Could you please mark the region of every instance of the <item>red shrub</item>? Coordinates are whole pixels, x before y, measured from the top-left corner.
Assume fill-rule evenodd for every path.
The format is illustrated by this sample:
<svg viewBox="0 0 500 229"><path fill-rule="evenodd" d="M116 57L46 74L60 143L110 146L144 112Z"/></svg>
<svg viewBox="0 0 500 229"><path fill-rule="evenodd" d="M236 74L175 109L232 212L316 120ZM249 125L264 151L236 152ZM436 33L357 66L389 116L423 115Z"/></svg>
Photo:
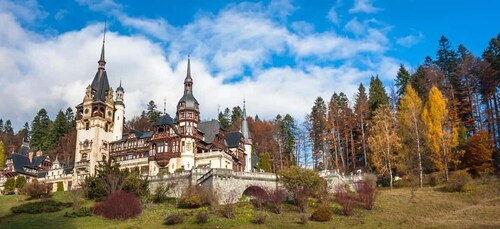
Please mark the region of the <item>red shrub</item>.
<svg viewBox="0 0 500 229"><path fill-rule="evenodd" d="M376 195L376 186L375 186L368 181L364 180L363 180L356 182L356 192L357 190L359 200L364 204L365 209L370 210L372 210L374 206Z"/></svg>
<svg viewBox="0 0 500 229"><path fill-rule="evenodd" d="M356 204L356 201L353 195L348 191L344 185L341 184L336 186L335 195L335 200L342 208L342 210L343 214L347 216L352 215L354 208Z"/></svg>
<svg viewBox="0 0 500 229"><path fill-rule="evenodd" d="M102 216L109 219L118 219L125 220L123 219L133 218L137 216L141 213L141 206L140 202L136 196L132 193L127 192L123 191L115 192L108 196L102 207Z"/></svg>
<svg viewBox="0 0 500 229"><path fill-rule="evenodd" d="M92 208L91 209L93 214L96 215L102 215L103 213L104 202L96 202Z"/></svg>
<svg viewBox="0 0 500 229"><path fill-rule="evenodd" d="M269 192L269 201L276 214L280 214L281 212L283 202L286 200L287 194L285 190L281 189L275 189Z"/></svg>

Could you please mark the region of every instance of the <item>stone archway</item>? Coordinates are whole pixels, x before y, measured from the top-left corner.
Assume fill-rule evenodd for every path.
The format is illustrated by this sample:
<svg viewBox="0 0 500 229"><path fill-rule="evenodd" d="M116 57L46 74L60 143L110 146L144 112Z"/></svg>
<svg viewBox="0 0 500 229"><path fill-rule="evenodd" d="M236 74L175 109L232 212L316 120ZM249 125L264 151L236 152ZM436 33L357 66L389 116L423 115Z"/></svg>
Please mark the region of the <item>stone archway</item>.
<svg viewBox="0 0 500 229"><path fill-rule="evenodd" d="M259 186L253 185L252 185L248 187L243 191L242 196L254 197L258 198L259 197L263 197L267 198L268 196L268 195L267 191L263 188Z"/></svg>

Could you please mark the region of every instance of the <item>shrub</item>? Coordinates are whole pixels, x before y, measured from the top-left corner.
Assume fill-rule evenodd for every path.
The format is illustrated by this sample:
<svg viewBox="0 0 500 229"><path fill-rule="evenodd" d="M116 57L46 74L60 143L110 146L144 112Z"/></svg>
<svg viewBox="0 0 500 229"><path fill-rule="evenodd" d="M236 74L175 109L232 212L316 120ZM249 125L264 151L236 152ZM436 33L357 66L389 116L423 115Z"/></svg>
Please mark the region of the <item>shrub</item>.
<svg viewBox="0 0 500 229"><path fill-rule="evenodd" d="M444 179L443 180L444 175L440 172L436 172L429 174L429 178L428 182L429 186L434 187L438 185L443 183Z"/></svg>
<svg viewBox="0 0 500 229"><path fill-rule="evenodd" d="M335 191L335 201L340 205L342 209L342 213L347 216L352 215L356 202L354 196L347 189L344 185L340 184L336 186Z"/></svg>
<svg viewBox="0 0 500 229"><path fill-rule="evenodd" d="M178 207L181 208L198 208L202 206L209 205L210 201L208 197L207 191L203 188L199 186L189 186L184 192L181 196L178 203Z"/></svg>
<svg viewBox="0 0 500 229"><path fill-rule="evenodd" d="M172 213L166 216L164 220L164 224L168 225L172 225L181 224L184 222L184 216L186 216L182 213L176 212L177 213Z"/></svg>
<svg viewBox="0 0 500 229"><path fill-rule="evenodd" d="M23 176L17 176L15 184L15 187L18 189L22 189L26 183L26 178Z"/></svg>
<svg viewBox="0 0 500 229"><path fill-rule="evenodd" d="M279 171L279 178L282 183L287 190L294 193L299 190L306 189L313 193L317 192L322 190L326 183L324 179L320 177L318 173L312 170L302 168L295 166L290 166L292 167L285 168Z"/></svg>
<svg viewBox="0 0 500 229"><path fill-rule="evenodd" d="M269 197L267 193L263 188L256 186L252 186L248 188L247 188L243 194L249 197L252 204L258 209L262 209L262 208L267 201L268 201Z"/></svg>
<svg viewBox="0 0 500 229"><path fill-rule="evenodd" d="M181 173L185 171L184 168L180 167L182 168L178 168L173 172L176 173Z"/></svg>
<svg viewBox="0 0 500 229"><path fill-rule="evenodd" d="M316 221L323 222L332 220L331 219L333 214L332 209L326 206L321 206L323 207L320 207L313 212L311 216L311 220Z"/></svg>
<svg viewBox="0 0 500 229"><path fill-rule="evenodd" d="M367 175L363 177L363 179L355 183L356 191L357 191L359 200L364 204L365 209L369 210L373 209L373 208L375 201L377 192L376 191L376 176L374 175Z"/></svg>
<svg viewBox="0 0 500 229"><path fill-rule="evenodd" d="M294 202L297 207L298 207L299 211L303 213L307 211L309 194L308 190L304 189L297 190L299 191L294 192Z"/></svg>
<svg viewBox="0 0 500 229"><path fill-rule="evenodd" d="M274 190L269 192L269 202L274 210L276 214L280 214L282 209L282 205L285 200L286 200L287 194L285 190L281 189L274 189Z"/></svg>
<svg viewBox="0 0 500 229"><path fill-rule="evenodd" d="M463 170L459 170L454 172L450 175L450 176L448 181L444 187L446 191L453 192L463 192L470 191L472 188L470 183L471 183L473 179L469 173Z"/></svg>
<svg viewBox="0 0 500 229"><path fill-rule="evenodd" d="M103 215L104 207L104 202L96 202L91 208L92 213L95 215Z"/></svg>
<svg viewBox="0 0 500 229"><path fill-rule="evenodd" d="M62 182L58 182L57 185L57 192L64 191L64 187Z"/></svg>
<svg viewBox="0 0 500 229"><path fill-rule="evenodd" d="M16 182L14 178L9 178L5 181L4 185L4 189L2 191L3 194L6 195L10 195L15 194Z"/></svg>
<svg viewBox="0 0 500 229"><path fill-rule="evenodd" d="M88 216L92 216L92 211L91 209L87 207L83 207L75 211L67 212L65 213L64 217L73 218L84 217Z"/></svg>
<svg viewBox="0 0 500 229"><path fill-rule="evenodd" d="M37 180L33 180L32 182L25 185L21 190L21 194L27 195L28 196L32 199L48 198L50 195L50 190L48 185L42 182L43 183L38 182Z"/></svg>
<svg viewBox="0 0 500 229"><path fill-rule="evenodd" d="M146 179L141 179L139 170L136 166L130 173L126 173L126 176L125 180L123 190L126 191L134 193L136 196L140 197L144 197L148 195L149 193L149 181Z"/></svg>
<svg viewBox="0 0 500 229"><path fill-rule="evenodd" d="M177 186L177 183L173 182L166 183L162 182L160 182L156 188L152 197L152 201L155 203L163 203L170 199L167 195L167 194L169 191Z"/></svg>
<svg viewBox="0 0 500 229"><path fill-rule="evenodd" d="M229 219L231 219L235 218L234 207L234 203L237 202L239 196L237 192L234 190L233 190L228 193L228 194L224 196L224 200L223 201L225 204L223 210L223 216Z"/></svg>
<svg viewBox="0 0 500 229"><path fill-rule="evenodd" d="M95 200L98 201L102 201L106 198L107 194L105 190L104 189L102 180L95 176L90 176L85 178L84 184L82 186L85 195L87 199Z"/></svg>
<svg viewBox="0 0 500 229"><path fill-rule="evenodd" d="M141 213L141 206L140 202L136 196L132 193L124 191L119 191L111 194L106 200L103 204L102 209L102 216L109 219L118 219L122 220L130 218L133 218L137 216Z"/></svg>
<svg viewBox="0 0 500 229"><path fill-rule="evenodd" d="M253 214L252 219L252 223L257 224L265 224L267 218L267 214L266 214L262 212L257 212Z"/></svg>
<svg viewBox="0 0 500 229"><path fill-rule="evenodd" d="M12 212L16 214L23 213L34 214L38 214L46 212L56 212L61 210L72 206L72 203L68 203L58 202L52 200L48 200L48 201L26 203L19 206L13 207L11 209Z"/></svg>
<svg viewBox="0 0 500 229"><path fill-rule="evenodd" d="M199 224L204 224L208 222L209 216L209 212L207 211L201 211L197 213L196 218L196 222Z"/></svg>
<svg viewBox="0 0 500 229"><path fill-rule="evenodd" d="M299 216L300 222L300 223L304 225L307 224L309 219L307 215L306 214L302 214Z"/></svg>

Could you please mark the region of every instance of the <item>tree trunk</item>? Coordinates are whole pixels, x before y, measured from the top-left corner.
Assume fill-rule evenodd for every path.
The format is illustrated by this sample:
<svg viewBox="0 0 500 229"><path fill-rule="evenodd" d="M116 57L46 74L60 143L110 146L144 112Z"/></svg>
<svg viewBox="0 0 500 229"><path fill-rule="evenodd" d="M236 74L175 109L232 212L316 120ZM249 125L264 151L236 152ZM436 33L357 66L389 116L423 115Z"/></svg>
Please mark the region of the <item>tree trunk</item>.
<svg viewBox="0 0 500 229"><path fill-rule="evenodd" d="M423 188L423 176L422 161L420 147L420 135L419 133L418 122L414 111L413 113L413 118L415 127L415 131L417 143L418 164L419 174L419 184L420 188Z"/></svg>
<svg viewBox="0 0 500 229"><path fill-rule="evenodd" d="M362 115L361 116L361 122L362 138L362 142L363 154L364 158L365 170L368 171L368 160L366 150L365 136L364 125L364 119Z"/></svg>

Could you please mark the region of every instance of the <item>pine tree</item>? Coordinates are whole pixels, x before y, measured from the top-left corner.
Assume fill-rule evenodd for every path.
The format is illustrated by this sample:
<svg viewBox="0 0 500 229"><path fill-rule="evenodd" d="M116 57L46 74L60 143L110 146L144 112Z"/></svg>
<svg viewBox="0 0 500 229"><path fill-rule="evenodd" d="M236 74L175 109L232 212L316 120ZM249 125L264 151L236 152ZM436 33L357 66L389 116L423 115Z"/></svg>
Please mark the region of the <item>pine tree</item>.
<svg viewBox="0 0 500 229"><path fill-rule="evenodd" d="M76 127L76 122L75 118L74 113L71 107L68 107L65 112L65 116L68 124L68 127L71 128L71 129Z"/></svg>
<svg viewBox="0 0 500 229"><path fill-rule="evenodd" d="M153 100L151 100L147 105L146 111L145 113L146 115L149 119L151 123L153 123L157 121L160 118L161 114L161 113L158 109L157 111L157 106Z"/></svg>
<svg viewBox="0 0 500 229"><path fill-rule="evenodd" d="M401 64L395 80L395 85L397 88L397 93L398 97L401 97L403 94L407 84L411 82L411 77L409 73L406 69L403 64Z"/></svg>
<svg viewBox="0 0 500 229"><path fill-rule="evenodd" d="M413 151L417 157L417 166L419 177L419 185L421 189L423 186L422 154L421 133L423 129L423 125L421 122L422 102L415 91L411 86L411 84L407 84L406 88L398 106L398 121L400 130L400 134L404 148L399 156L409 161L409 170L412 170L413 163L412 163L414 155L409 152Z"/></svg>
<svg viewBox="0 0 500 229"><path fill-rule="evenodd" d="M370 81L369 96L369 97L368 101L370 109L372 115L379 106L384 105L388 105L389 103L388 96L383 85L378 76L374 77L372 76Z"/></svg>
<svg viewBox="0 0 500 229"><path fill-rule="evenodd" d="M64 134L68 133L70 129L69 125L70 125L67 120L65 113L64 113L60 110L57 115L55 120L54 121L51 126L50 131L47 137L47 141L48 147L47 145L48 150L50 150L54 149L58 146L59 140Z"/></svg>
<svg viewBox="0 0 500 229"><path fill-rule="evenodd" d="M222 126L224 130L228 130L230 126L230 122L226 114L226 110L228 115L229 111L229 110L230 109L226 108L225 113L220 112L218 116L218 119Z"/></svg>
<svg viewBox="0 0 500 229"><path fill-rule="evenodd" d="M326 158L324 146L324 136L326 128L326 116L327 110L326 105L322 97L317 97L316 99L310 115L311 129L309 134L312 141L313 151L314 169L318 169L320 165L319 159L321 155L321 164L325 163Z"/></svg>
<svg viewBox="0 0 500 229"><path fill-rule="evenodd" d="M38 150L47 151L50 145L48 144L48 140L47 136L48 136L50 131L51 121L45 109L43 108L39 110L39 111L32 121L32 131L30 145L31 149L36 150Z"/></svg>
<svg viewBox="0 0 500 229"><path fill-rule="evenodd" d="M491 39L488 46L482 55L484 60L488 65L483 67L483 71L480 77L480 92L483 98L483 103L486 107L488 129L495 145L498 149L500 145L500 101L499 97L500 81L500 34L495 38Z"/></svg>
<svg viewBox="0 0 500 229"><path fill-rule="evenodd" d="M388 173L390 178L390 187L393 188L393 170L397 164L394 152L397 150L400 145L397 133L397 128L396 121L390 109L387 105L382 105L376 110L372 119L372 123L368 140L368 146L372 152L370 156L371 163L379 173L383 175Z"/></svg>
<svg viewBox="0 0 500 229"><path fill-rule="evenodd" d="M11 137L14 133L11 121L9 120L8 119L5 123L4 129L4 133L8 135L11 135Z"/></svg>
<svg viewBox="0 0 500 229"><path fill-rule="evenodd" d="M3 119L0 119L0 133L3 133L4 131L4 123Z"/></svg>
<svg viewBox="0 0 500 229"><path fill-rule="evenodd" d="M230 129L234 131L236 131L240 130L240 127L242 119L242 113L243 115L242 109L238 106L234 107L233 108L231 114L231 125L230 123L231 128Z"/></svg>
<svg viewBox="0 0 500 229"><path fill-rule="evenodd" d="M19 133L21 137L25 142L29 142L30 141L30 137L31 133L29 124L27 123L29 122L25 122L25 123L23 127L20 131L20 133Z"/></svg>
<svg viewBox="0 0 500 229"><path fill-rule="evenodd" d="M357 92L354 108L356 118L361 134L361 145L363 153L363 157L365 168L365 170L369 168L368 164L368 160L366 146L366 137L367 123L366 121L369 115L369 110L368 99L365 88L361 83L358 88L358 94Z"/></svg>
<svg viewBox="0 0 500 229"><path fill-rule="evenodd" d="M286 156L288 161L287 165L293 164L295 160L293 157L293 153L295 152L296 142L296 135L297 127L294 119L291 115L287 114L281 120L278 125L279 130L282 144L282 150L283 152Z"/></svg>

